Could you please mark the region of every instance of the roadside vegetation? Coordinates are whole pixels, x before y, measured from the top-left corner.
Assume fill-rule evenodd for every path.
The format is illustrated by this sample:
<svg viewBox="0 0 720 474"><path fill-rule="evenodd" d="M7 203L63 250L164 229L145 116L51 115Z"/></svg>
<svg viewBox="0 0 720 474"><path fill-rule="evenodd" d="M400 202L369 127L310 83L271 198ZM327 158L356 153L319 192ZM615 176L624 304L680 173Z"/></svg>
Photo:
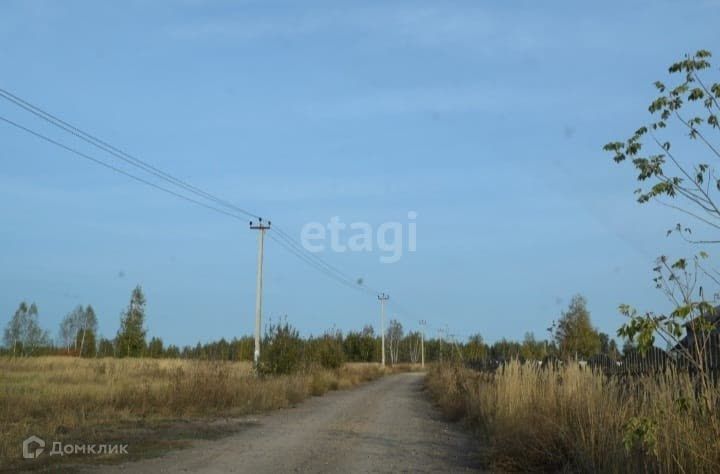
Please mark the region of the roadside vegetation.
<svg viewBox="0 0 720 474"><path fill-rule="evenodd" d="M194 422L202 431L218 419L225 419L292 406L311 396L320 396L331 390L347 389L377 378L389 372L412 370L412 365L398 361L384 369L377 362L354 362L375 357L377 339L371 328L345 336L335 329L317 337L303 337L285 320L267 325L262 341L261 357L256 371L249 360L254 342L250 337L178 349L173 347L164 348L161 340L154 336L148 343L145 327L145 296L139 286L132 291L130 303L121 318L119 331L113 340L102 339L96 344L97 318L92 307L77 307L61 322L58 344L53 344L47 331L40 328L37 305L22 303L6 327L4 355L0 356L0 468L11 468L19 463L25 468L66 461L91 462L101 458L45 457L37 461L21 460L22 441L32 435L55 442L88 444L113 440L128 443L130 451L147 451L149 445L157 444L153 436L139 441L138 436L169 424ZM413 341L412 336L403 340L406 347ZM197 435L187 428L184 437ZM104 350L112 355L100 357Z"/></svg>
<svg viewBox="0 0 720 474"><path fill-rule="evenodd" d="M717 296L720 289L720 271L712 264L711 249L720 242L715 235L720 227L720 180L715 164L720 157L719 140L720 82L712 82L711 52L702 50L670 65L668 71L674 84L656 81L657 96L648 107L653 121L638 128L627 140L611 142L604 147L617 163L630 162L636 172L640 187L636 192L638 203L657 203L696 223L698 230L678 222L666 234L681 237L694 254L689 257L660 256L653 270L653 284L666 296L673 308L670 312L639 311L624 303L618 308L625 321L616 334L625 340L624 352L666 354L669 362L649 372L620 367L614 358L601 371L582 364L598 347L585 315L584 302L576 297L557 325L551 326L561 362L552 364L522 363L519 357L485 370L471 370L464 364L441 364L431 369L426 385L448 418L465 421L489 447L486 456L487 465L500 471L603 472L655 472L720 473L720 336L720 309ZM569 327L581 328L584 335L566 342ZM687 137L690 143L670 143L680 137Z"/></svg>
<svg viewBox="0 0 720 474"><path fill-rule="evenodd" d="M708 412L703 401L696 396L696 385L688 373L669 371L661 377L617 378L571 364L558 370L543 369L514 361L494 373L477 372L460 366L438 365L429 371L427 386L446 416L455 420L463 419L487 447L485 462L494 470L505 472L658 472L720 473L720 427L715 416ZM712 403L717 404L717 392L713 392Z"/></svg>
<svg viewBox="0 0 720 474"><path fill-rule="evenodd" d="M381 376L384 371L376 364L348 364L332 369L317 367L301 369L289 374L256 377L249 362L137 359L133 358L115 359L111 358L83 359L68 357L47 356L30 358L0 358L0 424L3 434L0 438L0 467L22 461L20 448L24 438L35 435L47 440L66 441L99 442L114 438L118 429L134 426L152 427L156 423L170 420L209 419L220 417L235 417L294 405L311 396L319 396L331 390L346 389Z"/></svg>

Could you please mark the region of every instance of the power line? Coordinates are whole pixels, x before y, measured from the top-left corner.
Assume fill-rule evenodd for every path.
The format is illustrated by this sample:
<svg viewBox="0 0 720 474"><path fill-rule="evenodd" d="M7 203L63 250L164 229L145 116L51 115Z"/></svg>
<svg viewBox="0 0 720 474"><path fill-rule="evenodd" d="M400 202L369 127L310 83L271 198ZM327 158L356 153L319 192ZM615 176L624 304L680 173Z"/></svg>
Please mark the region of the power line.
<svg viewBox="0 0 720 474"><path fill-rule="evenodd" d="M375 296L378 292L362 283L359 278L356 278L349 275L330 264L315 254L311 252L299 244L285 231L278 227L273 227L279 237L286 243L291 246L296 250L300 252L308 259L313 261L313 263L334 274L339 278L351 284L354 288L368 293Z"/></svg>
<svg viewBox="0 0 720 474"><path fill-rule="evenodd" d="M0 121L4 122L14 127L61 148L71 153L100 165L139 182L177 197L230 217L240 220L245 220L245 218L235 214L223 210L186 196L135 175L103 161L64 144L0 115Z"/></svg>
<svg viewBox="0 0 720 474"><path fill-rule="evenodd" d="M0 87L0 97L9 101L38 117L84 141L124 161L174 185L182 188L196 195L253 218L260 218L257 214L248 211L192 185L140 159L77 127L41 108ZM280 228L275 229L287 243L302 252L307 252L310 258L331 272L336 273L341 279L353 280L353 278L323 260L306 249L298 245L287 232Z"/></svg>
<svg viewBox="0 0 720 474"><path fill-rule="evenodd" d="M169 194L208 209L239 220L244 221L244 217L218 208L184 195L135 175L95 157L67 145L0 115L1 121L84 159L91 161L112 171ZM344 273L308 251L298 244L285 232L279 229L278 235L284 240L277 239L271 234L270 238L301 260L337 282L356 290L363 291L374 294L369 288L353 283L353 279Z"/></svg>
<svg viewBox="0 0 720 474"><path fill-rule="evenodd" d="M308 257L306 253L301 252L291 245L290 245L285 241L278 238L278 234L269 233L268 237L289 252L319 272L341 284L354 290L363 291L370 291L361 287L349 280L342 278L325 268L319 265L314 261Z"/></svg>
<svg viewBox="0 0 720 474"><path fill-rule="evenodd" d="M229 202L168 173L97 137L77 127L4 89L0 88L0 97L12 103L39 118L114 157L187 192L230 210L222 209L163 186L124 170L95 157L71 147L7 118L0 116L1 121L56 146L77 156L86 159L139 182L189 202L238 220L246 220L241 215L259 219L260 216ZM268 234L271 239L304 262L337 282L356 290L375 296L380 292L365 285L300 245L284 229L275 227L275 234Z"/></svg>
<svg viewBox="0 0 720 474"><path fill-rule="evenodd" d="M39 118L108 153L125 162L159 178L192 193L252 218L259 218L259 216L218 197L213 195L174 176L118 148L95 136L32 104L4 89L0 88L0 97L9 101Z"/></svg>

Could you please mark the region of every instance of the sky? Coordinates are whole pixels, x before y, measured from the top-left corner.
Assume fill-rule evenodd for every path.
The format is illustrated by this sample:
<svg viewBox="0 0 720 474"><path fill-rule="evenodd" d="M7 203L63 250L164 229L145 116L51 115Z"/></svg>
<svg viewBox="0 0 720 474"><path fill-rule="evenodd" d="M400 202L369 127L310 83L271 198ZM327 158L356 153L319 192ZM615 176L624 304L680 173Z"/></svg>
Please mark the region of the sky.
<svg viewBox="0 0 720 474"><path fill-rule="evenodd" d="M594 325L612 335L623 321L616 307L625 302L643 310L665 311L669 305L653 285L651 269L658 254L687 255L688 249L664 233L681 218L658 206L635 203L633 169L615 164L602 147L608 141L624 138L649 119L646 107L654 96L653 81L665 78L667 66L687 52L716 47L720 3L653 1L562 2L388 1L341 2L209 1L8 1L0 2L0 87L188 182L273 221L299 241L307 223L368 223L375 233L384 223L398 223L406 234L416 225L416 251L404 243L402 256L394 263L382 263L383 250L334 252L328 247L316 255L392 298L386 317L399 319L408 331L427 319L429 336L442 327L461 338L479 332L488 342L504 337L519 339L529 330L541 339L575 293L586 296ZM61 318L79 304L95 306L102 336L114 337L133 288L140 283L147 296L147 333L179 346L252 333L254 321L257 236L245 220L236 220L157 191L0 123L0 325L4 326L22 300L37 302L42 325L56 335ZM378 299L335 282L267 239L265 249L264 318L276 321L284 316L306 335L380 324ZM131 169L1 99L0 115L94 156ZM338 239L346 244L353 232L345 230Z"/></svg>

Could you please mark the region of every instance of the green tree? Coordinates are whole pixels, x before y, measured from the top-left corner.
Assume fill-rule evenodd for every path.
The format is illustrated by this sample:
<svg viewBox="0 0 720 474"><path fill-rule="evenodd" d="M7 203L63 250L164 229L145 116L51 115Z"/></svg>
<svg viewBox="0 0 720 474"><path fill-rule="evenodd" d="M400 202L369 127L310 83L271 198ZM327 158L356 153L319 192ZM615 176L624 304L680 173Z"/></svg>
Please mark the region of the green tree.
<svg viewBox="0 0 720 474"><path fill-rule="evenodd" d="M152 337L148 345L148 353L149 357L154 358L159 358L163 357L164 353L163 341L158 337Z"/></svg>
<svg viewBox="0 0 720 474"><path fill-rule="evenodd" d="M86 332L97 332L97 318L93 309L90 305L85 308L79 305L65 316L60 325L59 335L60 343L69 351L72 344L75 351L79 356L84 353L85 338ZM76 337L80 332L81 338Z"/></svg>
<svg viewBox="0 0 720 474"><path fill-rule="evenodd" d="M521 344L515 341L511 341L504 338L493 343L489 350L490 356L495 359L500 360L508 360L516 358L520 356Z"/></svg>
<svg viewBox="0 0 720 474"><path fill-rule="evenodd" d="M98 344L97 351L97 355L100 357L113 357L115 353L115 346L111 340L105 338L101 338Z"/></svg>
<svg viewBox="0 0 720 474"><path fill-rule="evenodd" d="M233 339L230 344L231 360L241 361L240 360L252 361L254 356L254 339L249 336L244 336L239 339Z"/></svg>
<svg viewBox="0 0 720 474"><path fill-rule="evenodd" d="M273 374L273 375L293 373L301 368L303 363L303 342L297 330L288 324L287 319L282 323L275 324L270 323L267 328L264 336L259 365L256 370L263 374Z"/></svg>
<svg viewBox="0 0 720 474"><path fill-rule="evenodd" d="M488 354L488 348L483 339L482 335L478 333L473 335L469 338L468 342L465 346L465 357L470 360L482 360L486 358Z"/></svg>
<svg viewBox="0 0 720 474"><path fill-rule="evenodd" d="M376 350L376 342L378 338L376 336L372 325L365 325L360 336L359 346L360 360L366 362L372 362L377 359L375 354Z"/></svg>
<svg viewBox="0 0 720 474"><path fill-rule="evenodd" d="M720 156L718 113L720 109L720 83L709 75L718 69L711 67L709 51L700 50L670 65L668 69L670 84L658 80L654 84L658 94L647 109L652 116L650 122L641 126L626 140L607 143L603 148L612 154L616 163L630 162L634 168L641 186L636 192L639 203L656 202L679 213L700 227L699 233L679 223L668 231L699 247L693 258L672 259L661 255L654 270L654 282L676 308L667 314L648 312L643 314L626 304L620 305L620 311L628 320L617 333L644 352L653 346L657 335L701 375L700 381L708 390L713 382L705 364L709 336L716 327L711 321L715 310L704 295L715 293L706 289L720 285L718 269L710 267L709 256L701 247L720 243L715 236L720 227L720 175L715 164ZM686 136L693 146L675 146L670 140Z"/></svg>
<svg viewBox="0 0 720 474"><path fill-rule="evenodd" d="M526 360L542 360L547 354L545 341L537 341L533 332L526 332L520 350L521 357Z"/></svg>
<svg viewBox="0 0 720 474"><path fill-rule="evenodd" d="M178 347L174 345L169 345L166 350L164 355L168 358L179 358L180 356L180 351Z"/></svg>
<svg viewBox="0 0 720 474"><path fill-rule="evenodd" d="M711 69L710 51L700 50L692 56L686 55L684 59L671 65L669 69L669 74L679 76L678 83L668 87L661 81L654 82L659 94L647 108L654 117L650 124L641 126L627 140L607 143L603 149L612 153L615 162L620 163L629 160L638 172L637 178L646 187L635 190L638 202L645 203L653 200L676 210L717 230L720 225L720 210L715 202L720 186L720 178L711 162L720 158L720 149L714 141L714 129L719 129L717 114L720 110L720 83L706 83L700 74ZM687 153L676 152L670 141L665 141L661 135L673 135L667 129L673 125L694 141L699 142L700 147L694 147L689 159ZM651 145L656 147L654 151L646 152L644 139L649 139Z"/></svg>
<svg viewBox="0 0 720 474"><path fill-rule="evenodd" d="M563 312L559 320L555 329L555 339L560 350L561 356L566 357L588 357L597 354L600 349L600 338L598 332L592 325L587 305L586 299L580 295L575 295L572 299L567 310Z"/></svg>
<svg viewBox="0 0 720 474"><path fill-rule="evenodd" d="M121 357L138 357L142 356L146 347L146 330L144 326L145 318L145 309L146 301L141 287L138 285L132 292L131 299L127 309L121 318L121 324L116 339L117 350L116 354Z"/></svg>
<svg viewBox="0 0 720 474"><path fill-rule="evenodd" d="M607 334L602 332L598 334L600 342L600 353L607 355L614 360L618 360L620 357L620 353L618 349L616 341Z"/></svg>
<svg viewBox="0 0 720 474"><path fill-rule="evenodd" d="M21 355L26 356L33 355L39 348L50 345L50 339L48 333L41 328L39 324L39 319L37 306L33 303L29 305L25 302L21 302L17 310L9 322L4 332L4 343L12 352L13 357Z"/></svg>
<svg viewBox="0 0 720 474"><path fill-rule="evenodd" d="M72 346L75 346L77 339L76 337L79 329L79 322L81 318L80 314L84 311L82 306L80 304L65 316L61 322L59 330L59 343L67 349L65 350L69 353Z"/></svg>
<svg viewBox="0 0 720 474"><path fill-rule="evenodd" d="M97 326L98 324L97 317L91 305L88 305L82 313L82 319L80 323L80 331L82 332L82 336L79 342L79 354L82 356L89 352L85 350L85 345L91 343L85 339L92 336L92 342L93 346L91 350L94 356L95 349L94 345L96 341L94 336L97 331Z"/></svg>
<svg viewBox="0 0 720 474"><path fill-rule="evenodd" d="M317 363L324 368L333 369L341 367L345 360L343 348L343 340L342 333L337 330L329 330L322 337L308 341L306 345L305 357L307 362L312 364Z"/></svg>
<svg viewBox="0 0 720 474"><path fill-rule="evenodd" d="M95 357L97 354L95 331L91 329L80 329L76 335L76 347L78 347L78 357Z"/></svg>

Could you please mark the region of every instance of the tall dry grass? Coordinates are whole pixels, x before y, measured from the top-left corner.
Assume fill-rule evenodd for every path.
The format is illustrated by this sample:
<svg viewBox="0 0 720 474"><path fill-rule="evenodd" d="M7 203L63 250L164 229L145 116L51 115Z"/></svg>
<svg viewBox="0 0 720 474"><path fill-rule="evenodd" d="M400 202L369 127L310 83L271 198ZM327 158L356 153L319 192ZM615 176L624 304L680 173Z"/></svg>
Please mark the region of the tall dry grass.
<svg viewBox="0 0 720 474"><path fill-rule="evenodd" d="M649 472L720 473L720 430L716 414L707 411L705 402L698 397L693 382L688 375L670 372L658 377L619 379L571 366L556 372L524 367L517 363L512 363L497 374L482 374L458 367L438 366L430 371L427 382L429 390L448 416L457 419L464 418L488 446L488 464L495 469L505 471L602 472ZM711 394L713 405L717 406L717 394Z"/></svg>
<svg viewBox="0 0 720 474"><path fill-rule="evenodd" d="M36 358L0 358L0 468L20 459L22 440L31 435L53 440L74 439L81 433L83 442L102 441L103 432L120 424L142 420L146 422L191 417L236 416L294 405L311 395L320 395L330 390L348 388L380 376L382 372L376 364L352 364L336 370L314 370L294 375L257 378L252 374L250 362L216 362L181 360L129 359L84 359L65 357L40 357Z"/></svg>

